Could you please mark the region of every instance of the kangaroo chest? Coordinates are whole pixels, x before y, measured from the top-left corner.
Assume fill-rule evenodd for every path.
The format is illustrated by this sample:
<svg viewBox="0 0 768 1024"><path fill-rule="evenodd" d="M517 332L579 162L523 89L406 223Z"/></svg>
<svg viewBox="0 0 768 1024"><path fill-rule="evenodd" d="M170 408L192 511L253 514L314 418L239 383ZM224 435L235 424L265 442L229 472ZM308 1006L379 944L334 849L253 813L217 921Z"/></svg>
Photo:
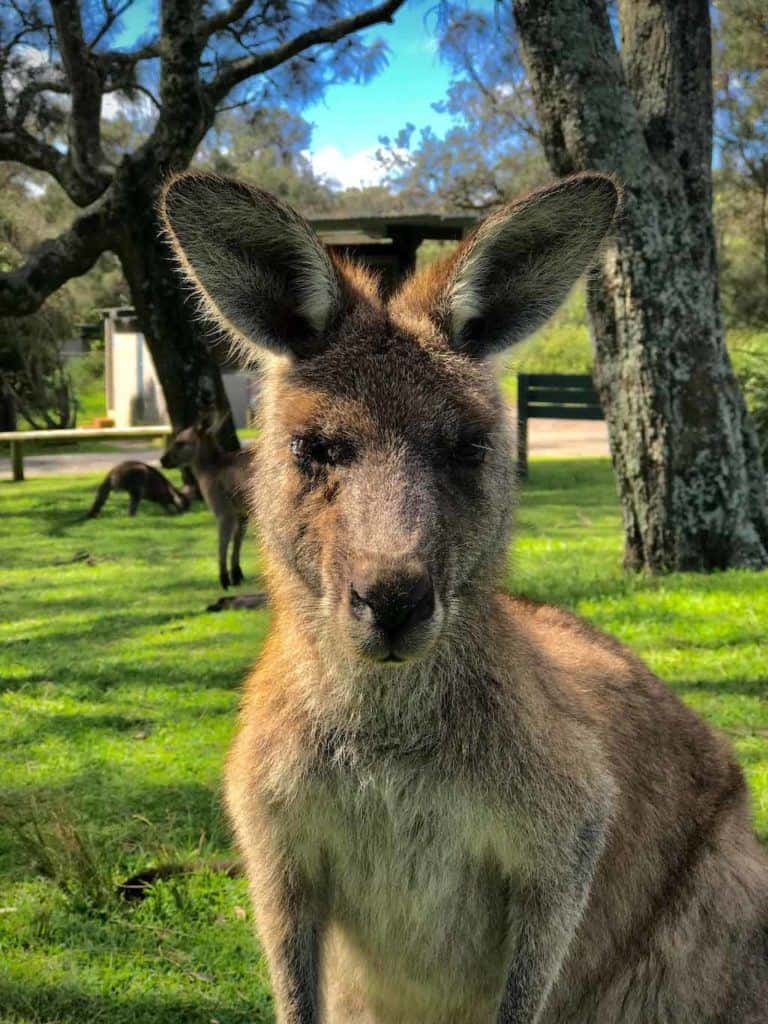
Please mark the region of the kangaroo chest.
<svg viewBox="0 0 768 1024"><path fill-rule="evenodd" d="M465 784L440 781L427 769L388 767L364 773L333 772L314 788L306 806L302 840L313 857L321 852L330 920L342 934L347 946L362 962L392 976L444 982L469 977L481 982L486 992L502 983L511 899L515 898L508 865L503 865L497 851L509 847L509 838L501 839L499 824L479 790Z"/></svg>

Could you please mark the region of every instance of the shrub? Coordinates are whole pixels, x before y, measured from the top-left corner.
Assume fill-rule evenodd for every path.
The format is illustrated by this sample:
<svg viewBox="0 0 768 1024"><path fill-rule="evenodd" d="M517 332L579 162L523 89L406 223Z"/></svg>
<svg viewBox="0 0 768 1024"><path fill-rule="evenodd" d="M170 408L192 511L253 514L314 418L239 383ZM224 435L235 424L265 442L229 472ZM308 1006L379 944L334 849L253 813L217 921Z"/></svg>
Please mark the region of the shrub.
<svg viewBox="0 0 768 1024"><path fill-rule="evenodd" d="M764 459L768 459L768 331L753 333L746 330L729 332L729 346L735 370L739 380L758 435L758 439Z"/></svg>

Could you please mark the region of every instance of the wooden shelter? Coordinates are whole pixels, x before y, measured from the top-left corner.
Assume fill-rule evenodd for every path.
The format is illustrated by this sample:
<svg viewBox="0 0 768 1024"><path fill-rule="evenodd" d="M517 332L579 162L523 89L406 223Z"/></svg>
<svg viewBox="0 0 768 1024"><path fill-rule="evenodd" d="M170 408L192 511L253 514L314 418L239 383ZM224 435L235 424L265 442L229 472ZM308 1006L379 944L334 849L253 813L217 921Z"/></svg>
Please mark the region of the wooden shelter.
<svg viewBox="0 0 768 1024"><path fill-rule="evenodd" d="M457 241L463 239L476 223L475 216L434 215L424 214L382 216L332 217L313 218L310 222L327 247L374 268L380 273L385 293L390 293L404 277L415 268L419 246L426 240Z"/></svg>
<svg viewBox="0 0 768 1024"><path fill-rule="evenodd" d="M459 241L470 231L476 221L473 216L407 215L314 218L311 222L321 239L329 248L369 266L380 274L385 294L389 294L405 276L415 268L419 246L426 240ZM168 422L164 398L146 342L141 332L133 308L116 307L102 310L105 330L105 377L106 407L117 428ZM225 346L217 346L223 381L232 407L236 427L247 425L250 407L256 399L257 380L232 363Z"/></svg>

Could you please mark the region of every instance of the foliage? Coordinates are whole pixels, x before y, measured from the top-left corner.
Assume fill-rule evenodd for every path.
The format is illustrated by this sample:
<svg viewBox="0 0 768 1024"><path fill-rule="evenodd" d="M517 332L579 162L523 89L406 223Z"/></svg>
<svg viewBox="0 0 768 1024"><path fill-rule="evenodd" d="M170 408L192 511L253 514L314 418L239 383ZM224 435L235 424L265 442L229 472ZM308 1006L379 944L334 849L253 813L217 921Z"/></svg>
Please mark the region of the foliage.
<svg viewBox="0 0 768 1024"><path fill-rule="evenodd" d="M718 14L715 47L716 128L720 151L718 174L717 221L720 238L722 291L726 315L731 323L759 324L768 322L768 25L762 0L717 0Z"/></svg>
<svg viewBox="0 0 768 1024"><path fill-rule="evenodd" d="M157 885L147 902L126 906L115 897L115 883L144 866L170 861L209 863L232 852L220 802L221 769L236 717L239 683L264 642L268 611L207 613L202 610L215 594L215 522L202 506L174 519L146 504L132 521L118 495L95 522L84 519L98 476L2 483L3 584L0 594L0 789L3 793L0 830L0 949L0 1002L4 1022L155 1024L159 1021L232 1024L273 1021L264 966L257 961L244 882L205 871ZM613 477L607 460L534 460L521 499L518 536L506 581L512 590L571 607L633 646L688 703L730 736L751 783L757 831L768 840L768 723L765 624L768 619L768 577L740 572L654 578L630 576L619 571L622 541ZM244 557L249 587L259 586L257 554L251 542Z"/></svg>
<svg viewBox="0 0 768 1024"><path fill-rule="evenodd" d="M0 272L19 268L34 250L49 237L65 231L78 209L59 185L42 174L30 171L18 164L0 164ZM89 274L72 278L46 303L56 307L67 320L66 335L74 334L77 323L99 322L99 308L129 303L129 293L117 258L113 253L105 252L97 259Z"/></svg>
<svg viewBox="0 0 768 1024"><path fill-rule="evenodd" d="M475 209L483 211L537 186L550 177L540 149L538 124L520 54L512 4L481 8L470 0L451 0L438 6L435 26L441 58L450 66L454 77L447 98L435 107L453 116L453 126L440 138L429 127L418 129L409 123L395 139L383 138L379 157L387 173L386 183L406 206L438 210ZM768 33L762 0L716 0L715 85L718 150L715 179L715 206L724 312L729 325L768 323Z"/></svg>
<svg viewBox="0 0 768 1024"><path fill-rule="evenodd" d="M68 368L76 399L78 411L81 422L88 423L96 417L106 416L106 402L104 372L104 352L96 350L70 360Z"/></svg>
<svg viewBox="0 0 768 1024"><path fill-rule="evenodd" d="M386 170L388 185L412 207L433 209L485 211L539 184L548 172L538 143L538 127L512 21L511 5L499 5L491 12L452 0L437 7L437 30L440 55L451 67L455 76L445 100L435 104L436 110L453 115L454 125L441 139L428 126L417 133L414 125L408 124L395 139L383 138L379 158Z"/></svg>
<svg viewBox="0 0 768 1024"><path fill-rule="evenodd" d="M70 427L76 425L76 404L72 382L62 357L62 344L70 335L70 324L65 304L55 299L32 315L24 318L0 318L0 369L5 385L12 395L16 411L32 429L53 429Z"/></svg>
<svg viewBox="0 0 768 1024"><path fill-rule="evenodd" d="M295 0L273 4L242 0L190 3L186 0L154 0L142 6L147 32L127 45L119 22L132 3L21 0L4 5L0 22L0 160L13 161L56 182L79 211L56 236L28 251L22 264L0 273L0 313L20 316L34 311L61 286L88 271L107 251L118 256L163 389L170 419L178 426L192 422L202 405L214 401L222 415L221 444L232 449L237 443L218 363L208 344L209 338L179 286L155 213L158 194L169 173L186 170L219 115L245 106L294 109L319 98L330 83L347 80L365 82L384 65L387 50L382 40L361 35L363 30L391 19L404 0L388 0L368 5L362 0L332 0L310 5Z"/></svg>
<svg viewBox="0 0 768 1024"><path fill-rule="evenodd" d="M317 177L307 156L312 126L300 116L282 107L269 108L240 109L221 115L197 152L193 165L222 174L241 178L277 195L306 213L328 212L335 200L329 186Z"/></svg>
<svg viewBox="0 0 768 1024"><path fill-rule="evenodd" d="M757 431L764 460L768 466L768 331L757 333L744 330L729 332L729 345L736 372L738 376Z"/></svg>

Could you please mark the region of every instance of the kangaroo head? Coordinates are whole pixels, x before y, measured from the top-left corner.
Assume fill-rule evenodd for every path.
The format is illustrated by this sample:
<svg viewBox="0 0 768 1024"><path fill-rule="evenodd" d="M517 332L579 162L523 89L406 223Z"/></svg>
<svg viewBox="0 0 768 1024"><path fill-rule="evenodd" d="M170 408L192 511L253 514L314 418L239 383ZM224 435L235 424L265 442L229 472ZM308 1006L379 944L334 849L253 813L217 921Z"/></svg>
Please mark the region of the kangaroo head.
<svg viewBox="0 0 768 1024"><path fill-rule="evenodd" d="M216 437L225 418L214 406L203 410L194 424L178 432L170 441L166 450L160 460L162 466L166 468L176 468L193 465L200 460L201 455L209 454L218 448Z"/></svg>
<svg viewBox="0 0 768 1024"><path fill-rule="evenodd" d="M164 468L177 468L192 465L197 457L201 435L201 431L194 425L179 431L172 439L159 461Z"/></svg>
<svg viewBox="0 0 768 1024"><path fill-rule="evenodd" d="M460 631L463 619L495 583L508 540L514 477L511 430L491 358L529 334L551 315L594 258L615 214L619 191L608 177L586 173L537 192L494 213L450 258L415 275L385 304L373 279L358 267L334 259L299 214L259 189L207 175L185 175L169 182L160 207L178 261L206 310L249 358L259 351L266 366L256 497L265 550L275 583L277 607L311 629L327 651L343 651L348 658L395 664L417 657Z"/></svg>

